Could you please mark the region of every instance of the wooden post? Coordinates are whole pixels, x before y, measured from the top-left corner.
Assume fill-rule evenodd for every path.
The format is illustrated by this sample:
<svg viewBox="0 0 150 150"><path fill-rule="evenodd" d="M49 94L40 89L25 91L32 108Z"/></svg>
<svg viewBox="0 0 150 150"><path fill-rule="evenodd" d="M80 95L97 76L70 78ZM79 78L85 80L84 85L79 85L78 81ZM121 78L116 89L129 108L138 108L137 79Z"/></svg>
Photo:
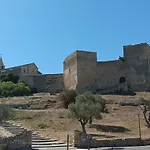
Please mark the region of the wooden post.
<svg viewBox="0 0 150 150"><path fill-rule="evenodd" d="M67 135L67 150L69 150L69 135Z"/></svg>
<svg viewBox="0 0 150 150"><path fill-rule="evenodd" d="M138 122L139 132L139 136L141 142L141 131L140 118L140 114L138 112Z"/></svg>
<svg viewBox="0 0 150 150"><path fill-rule="evenodd" d="M88 133L88 150L90 150L90 137Z"/></svg>

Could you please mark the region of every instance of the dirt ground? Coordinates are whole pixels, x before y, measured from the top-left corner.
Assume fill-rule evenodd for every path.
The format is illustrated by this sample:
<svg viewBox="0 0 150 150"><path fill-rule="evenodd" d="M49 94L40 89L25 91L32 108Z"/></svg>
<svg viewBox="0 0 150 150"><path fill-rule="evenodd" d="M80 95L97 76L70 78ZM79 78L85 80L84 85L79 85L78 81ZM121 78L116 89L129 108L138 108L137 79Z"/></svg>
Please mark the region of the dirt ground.
<svg viewBox="0 0 150 150"><path fill-rule="evenodd" d="M42 108L38 110L34 110L18 109L16 111L16 116L14 120L10 121L20 124L29 129L35 130L40 132L43 136L48 137L55 138L62 141L66 141L67 133L70 137L70 143L73 143L73 136L74 130L81 130L81 127L78 121L70 119L68 114L68 110L59 107L59 100L57 99L57 95L51 95L44 93L40 94L37 94L33 96L27 97L10 98L0 99L0 103L23 103L27 102L32 104L32 108ZM92 125L87 124L86 128L87 132L93 134L95 138L103 139L122 138L131 137L129 138L135 137L139 137L139 133L138 114L140 111L140 121L142 138L147 138L150 134L150 129L147 128L144 120L142 112L140 110L139 106L120 106L118 102L137 100L142 97L150 100L150 93L137 93L137 96L127 96L107 95L103 96L107 101L107 106L109 113L102 113L102 120L94 120Z"/></svg>

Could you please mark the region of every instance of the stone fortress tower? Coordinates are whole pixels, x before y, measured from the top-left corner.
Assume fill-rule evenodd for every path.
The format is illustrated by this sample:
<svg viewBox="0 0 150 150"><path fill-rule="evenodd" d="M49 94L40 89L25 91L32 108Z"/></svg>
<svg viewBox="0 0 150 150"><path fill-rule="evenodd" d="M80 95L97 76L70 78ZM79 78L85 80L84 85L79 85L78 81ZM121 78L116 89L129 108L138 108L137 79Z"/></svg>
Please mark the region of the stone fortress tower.
<svg viewBox="0 0 150 150"><path fill-rule="evenodd" d="M64 64L64 83L65 89L74 89L80 92L83 92L88 90L90 91L104 93L111 93L117 91L131 91L135 92L142 91L149 91L150 89L150 46L146 43L142 43L140 44L123 46L123 48L124 56L117 60L109 61L97 61L97 56L96 52L80 51L78 50L76 51L65 59Z"/></svg>

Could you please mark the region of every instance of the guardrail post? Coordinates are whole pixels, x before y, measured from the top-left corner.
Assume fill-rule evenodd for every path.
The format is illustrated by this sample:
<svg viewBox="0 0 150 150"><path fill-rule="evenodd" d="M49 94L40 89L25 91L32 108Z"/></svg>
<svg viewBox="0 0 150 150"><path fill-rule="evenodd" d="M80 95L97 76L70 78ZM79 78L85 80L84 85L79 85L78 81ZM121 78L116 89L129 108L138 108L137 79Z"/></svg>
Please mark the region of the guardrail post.
<svg viewBox="0 0 150 150"><path fill-rule="evenodd" d="M67 150L69 150L69 135L67 135Z"/></svg>
<svg viewBox="0 0 150 150"><path fill-rule="evenodd" d="M88 150L90 150L90 137L88 133Z"/></svg>

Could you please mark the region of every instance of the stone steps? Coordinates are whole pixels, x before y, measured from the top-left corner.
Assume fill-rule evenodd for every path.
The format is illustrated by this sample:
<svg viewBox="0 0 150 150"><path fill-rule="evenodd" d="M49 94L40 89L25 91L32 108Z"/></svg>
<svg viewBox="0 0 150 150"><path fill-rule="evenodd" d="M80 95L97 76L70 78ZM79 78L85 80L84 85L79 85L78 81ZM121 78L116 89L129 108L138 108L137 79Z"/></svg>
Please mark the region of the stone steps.
<svg viewBox="0 0 150 150"><path fill-rule="evenodd" d="M32 149L35 150L49 150L51 148L67 148L67 144L63 142L60 142L59 140L51 138L45 138L37 132L36 131L32 131ZM24 131L25 130L22 126L16 125L6 122L7 123L0 124L2 126L7 130L13 134L18 134Z"/></svg>
<svg viewBox="0 0 150 150"><path fill-rule="evenodd" d="M53 147L57 148L58 146L58 148L65 147L63 148L67 147L67 144L63 142L58 141L57 139L45 138L42 136L37 132L32 132L32 149L39 150L47 150L51 148L55 148Z"/></svg>
<svg viewBox="0 0 150 150"><path fill-rule="evenodd" d="M25 130L22 126L18 126L7 122L3 122L5 123L0 124L1 126L5 128L5 129L11 133L16 135L21 133Z"/></svg>

